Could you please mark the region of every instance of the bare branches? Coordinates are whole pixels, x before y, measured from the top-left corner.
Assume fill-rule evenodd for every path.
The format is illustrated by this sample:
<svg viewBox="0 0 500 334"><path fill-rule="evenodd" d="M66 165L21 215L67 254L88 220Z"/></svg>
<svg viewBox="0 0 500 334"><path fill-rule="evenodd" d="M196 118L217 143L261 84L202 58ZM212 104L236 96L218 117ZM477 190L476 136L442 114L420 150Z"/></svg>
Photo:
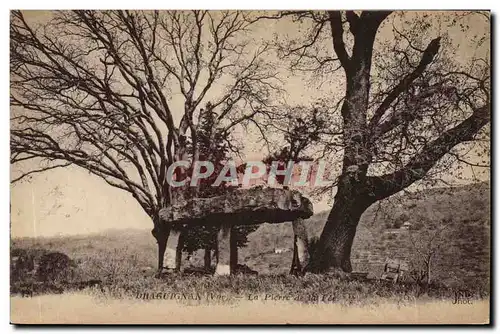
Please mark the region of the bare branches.
<svg viewBox="0 0 500 334"><path fill-rule="evenodd" d="M53 169L63 167L67 167L71 165L71 163L62 163L64 164L60 164L44 167L40 168L31 170L27 172L23 173L17 177L11 180L11 183L15 183L31 175L39 173Z"/></svg>
<svg viewBox="0 0 500 334"><path fill-rule="evenodd" d="M372 12L319 12L308 11L289 15L295 18L300 28L305 31L303 39L296 38L302 42L290 43L279 55L293 55L290 68L298 68L298 61L306 62L316 50L328 50L331 45L336 58L329 59L339 62L346 71L346 93L342 103L341 116L343 141L344 167L351 165L361 166L373 175L389 174L403 168L411 162L437 138L469 117L473 111L489 104L489 62L487 58L475 57L468 65L460 64L456 55L456 48L446 30L442 30L442 21L453 25L457 24L452 14L437 18L438 23L434 27L433 15L427 14L410 18L400 11L392 16L393 39L376 36L377 30L391 13L386 11ZM340 123L336 108L328 108L331 123ZM325 20L330 24L331 30L327 40L321 33ZM320 52L316 52L316 68L312 67L315 71L327 64L321 62ZM479 36L474 39L480 46L488 38ZM442 37L427 41L431 32ZM450 166L449 158L442 166ZM332 141L332 148L339 143ZM460 30L466 31L465 24Z"/></svg>
<svg viewBox="0 0 500 334"><path fill-rule="evenodd" d="M169 188L166 182L166 171L170 164L189 153L196 160L197 123L196 116L208 97L217 102L211 107L221 115L221 125L245 123L268 108L274 92L279 92L279 83L276 79L276 69L263 60L268 50L267 46L259 47L252 57L245 55L256 46L245 35L253 21L242 12L172 11L163 12L109 11L63 11L55 13L50 21L40 26L33 28L19 11L12 13L11 32L11 103L13 107L11 142L13 163L38 158L52 160L56 165L75 164L102 178L111 185L130 192L150 215L169 202ZM228 90L220 95L210 89L219 81L228 83ZM181 107L172 102L174 96L180 94L184 99ZM194 143L192 152L187 152L188 142Z"/></svg>
<svg viewBox="0 0 500 334"><path fill-rule="evenodd" d="M420 283L425 276L428 285L431 283L431 266L434 262L434 259L445 245L449 247L450 246L449 241L451 239L445 237L445 234L449 232L451 224L451 220L444 220L439 222L437 226L433 226L435 224L430 224L431 226L425 226L421 231L414 231L410 229L408 235L410 243L415 254L415 259L412 260L414 267L414 274L418 275L414 278Z"/></svg>
<svg viewBox="0 0 500 334"><path fill-rule="evenodd" d="M394 101L402 92L407 90L412 82L425 71L426 67L431 63L434 57L437 53L439 49L439 45L440 37L432 40L424 51L419 64L413 71L405 76L389 93L377 109L374 114L370 122L369 126L372 132L374 132L380 120L389 107Z"/></svg>

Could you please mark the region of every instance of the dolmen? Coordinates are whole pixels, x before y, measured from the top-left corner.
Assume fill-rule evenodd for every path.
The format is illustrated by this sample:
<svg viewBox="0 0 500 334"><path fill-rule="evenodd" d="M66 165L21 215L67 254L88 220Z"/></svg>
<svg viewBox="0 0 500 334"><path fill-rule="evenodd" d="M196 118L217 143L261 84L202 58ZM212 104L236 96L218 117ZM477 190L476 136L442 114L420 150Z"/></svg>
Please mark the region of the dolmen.
<svg viewBox="0 0 500 334"><path fill-rule="evenodd" d="M224 195L206 198L193 198L170 206L160 210L161 224L169 224L171 227L164 259L165 268L179 270L181 254L179 244L181 233L183 226L202 225L217 225L219 229L217 240L218 254L219 254L215 272L216 275L231 275L231 260L230 243L232 227L241 225L269 223L274 224L307 219L313 215L313 207L311 201L302 195L299 191L281 188L271 188L255 187L250 189L239 188L228 190ZM296 235L294 239L296 244L306 244L307 240L301 240L304 234Z"/></svg>

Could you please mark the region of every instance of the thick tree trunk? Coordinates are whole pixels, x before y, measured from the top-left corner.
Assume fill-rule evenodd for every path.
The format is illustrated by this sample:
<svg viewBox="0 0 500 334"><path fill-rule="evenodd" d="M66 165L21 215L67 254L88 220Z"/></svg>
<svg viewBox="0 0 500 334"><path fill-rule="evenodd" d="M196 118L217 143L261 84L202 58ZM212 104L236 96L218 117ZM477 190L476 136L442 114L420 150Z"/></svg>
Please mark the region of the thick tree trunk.
<svg viewBox="0 0 500 334"><path fill-rule="evenodd" d="M373 203L368 196L363 196L364 190L360 183L355 183L347 179L347 183L341 184L339 186L334 205L329 215L319 241L315 249L306 271L316 272L315 273L328 271L330 269L340 269L346 272L352 272L352 267L350 258L351 254L351 250L357 227L360 219L365 210Z"/></svg>
<svg viewBox="0 0 500 334"><path fill-rule="evenodd" d="M331 268L339 268L346 272L352 272L352 267L350 259L352 245L355 235L357 226L359 219L346 215L343 209L333 207L326 223L329 227L329 231L325 236L325 238L321 238L316 251L311 262L311 272L321 272L326 271Z"/></svg>

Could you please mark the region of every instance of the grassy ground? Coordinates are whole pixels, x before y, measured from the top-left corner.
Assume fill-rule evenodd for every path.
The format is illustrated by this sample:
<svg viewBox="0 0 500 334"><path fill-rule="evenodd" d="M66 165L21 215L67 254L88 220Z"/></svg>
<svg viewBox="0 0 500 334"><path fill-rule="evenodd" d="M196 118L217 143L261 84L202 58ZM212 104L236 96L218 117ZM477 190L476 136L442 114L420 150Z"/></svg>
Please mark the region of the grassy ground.
<svg viewBox="0 0 500 334"><path fill-rule="evenodd" d="M456 298L456 294L462 290L441 286L432 286L424 287L411 283L401 283L393 284L389 282L377 280L360 281L332 275L318 275L308 274L303 277L296 277L289 275L272 275L250 276L239 275L230 277L198 276L178 274L166 276L160 279L153 278L149 273L136 273L106 278L100 285L84 288L86 293L101 299L116 299L149 301L154 300L172 300L185 305L214 304L234 304L244 301L295 302L306 304L325 304L333 303L347 306L358 305L370 305L382 302L406 305L421 301L441 300L450 303ZM54 283L60 290L51 286L47 291L47 285L31 285L27 281L23 285L13 284L23 296L23 289L34 289L29 291L34 293L30 297L50 293L76 292L76 285L69 283ZM487 298L488 294L483 289L466 290L467 299L476 301Z"/></svg>
<svg viewBox="0 0 500 334"><path fill-rule="evenodd" d="M88 292L103 297L139 299L151 299L151 296L179 294L179 298L187 303L194 301L183 296L208 296L212 293L237 300L253 294L261 298L276 296L307 303L330 302L345 304L365 303L382 299L400 303L412 302L418 299L452 300L457 290L468 289L474 298L485 298L489 292L489 187L483 184L456 190L452 193L434 191L412 198L406 197L399 201L384 204L384 208L371 207L362 218L354 244L352 257L355 270L366 270L376 274L382 270L383 259L401 257L411 260L412 253L409 245L407 232L386 233L402 220L409 220L423 231L426 227L426 222L450 218L452 222L445 244L436 259L433 275L437 284L425 289L415 284L407 283L393 285L378 281L363 282L330 275L308 275L298 278L287 275L291 261L292 252L274 254L274 248L291 248L293 235L290 224L269 225L265 223L249 237L249 245L239 251L239 261L260 272L258 277L243 276L227 277L192 276L183 274L167 276L161 279L153 278L156 261L156 244L148 230L111 230L98 235L30 239L26 238L12 240L11 249L28 249L36 253L48 250L64 252L77 264L68 277L75 281L101 280L99 287L87 288ZM11 279L12 292L20 293L27 289L35 293L47 292L47 288L24 275L21 280ZM310 236L319 235L326 219L327 213L322 213L309 219ZM48 291L56 292L76 288L68 283L60 283L60 290L57 286ZM192 261L193 266L201 264L201 254L196 254ZM209 302L228 302L214 298Z"/></svg>

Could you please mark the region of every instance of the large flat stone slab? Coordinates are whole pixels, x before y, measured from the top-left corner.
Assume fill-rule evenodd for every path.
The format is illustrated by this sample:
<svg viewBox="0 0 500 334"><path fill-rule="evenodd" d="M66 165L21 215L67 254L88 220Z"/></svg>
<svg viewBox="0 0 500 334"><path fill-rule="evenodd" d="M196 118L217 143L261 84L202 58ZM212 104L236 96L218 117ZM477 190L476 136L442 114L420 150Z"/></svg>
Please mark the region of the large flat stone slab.
<svg viewBox="0 0 500 334"><path fill-rule="evenodd" d="M182 203L160 210L160 217L163 222L185 224L200 224L204 225L221 224L240 225L266 223L280 223L301 218L306 219L313 215L313 207L311 201L302 195L299 191L279 188L268 188L257 187L248 189L237 189L229 190L224 195L207 198L194 198Z"/></svg>

